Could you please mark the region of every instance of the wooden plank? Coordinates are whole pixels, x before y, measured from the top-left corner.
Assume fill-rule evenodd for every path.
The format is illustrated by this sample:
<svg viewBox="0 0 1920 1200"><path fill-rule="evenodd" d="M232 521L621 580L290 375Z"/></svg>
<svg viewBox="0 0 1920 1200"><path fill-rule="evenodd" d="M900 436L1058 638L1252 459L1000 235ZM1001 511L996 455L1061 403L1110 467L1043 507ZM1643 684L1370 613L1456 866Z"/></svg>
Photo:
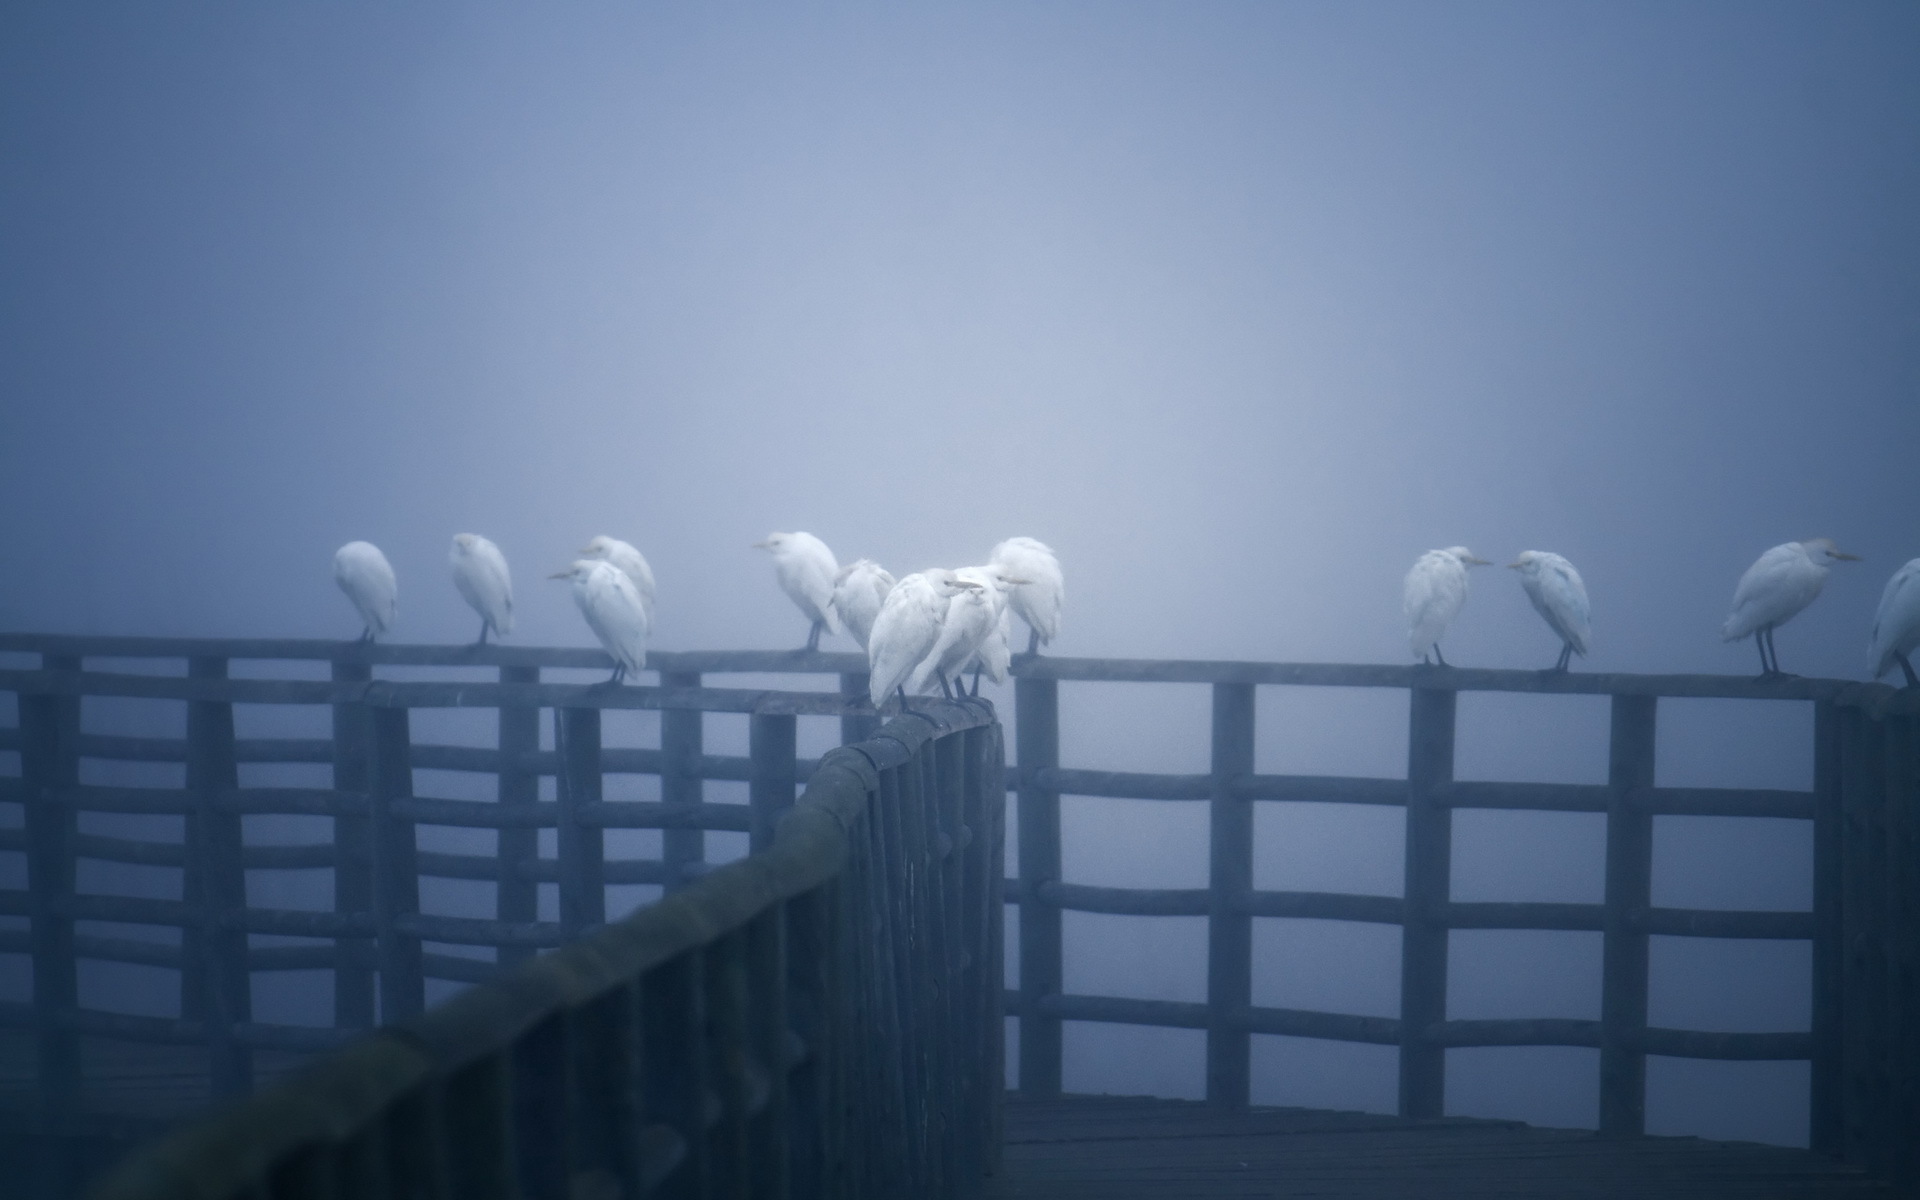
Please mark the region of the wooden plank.
<svg viewBox="0 0 1920 1200"><path fill-rule="evenodd" d="M337 913L373 917L375 906L373 827L370 814L355 815L341 814L333 816L333 839L337 851L332 904ZM343 938L336 941L339 961L334 970L334 1023L345 1029L371 1029L376 1022L376 955L374 942ZM373 710L358 704L336 704L331 707L333 784L336 789L370 796L373 785ZM371 666L364 663L336 661L331 664L332 680L343 685L364 684L371 679Z"/></svg>
<svg viewBox="0 0 1920 1200"><path fill-rule="evenodd" d="M669 811L687 812L703 804L704 786L699 770L703 751L703 716L699 711L671 710L662 713L660 721L663 761L661 781L662 803ZM678 824L663 834L663 858L671 872L666 887L669 892L685 884L688 866L705 861L704 833L698 828ZM696 673L662 671L660 678L664 687L694 689L701 687L701 676Z"/></svg>
<svg viewBox="0 0 1920 1200"><path fill-rule="evenodd" d="M1815 1152L1837 1157L1844 1153L1843 1020L1844 953L1842 919L1841 714L1831 701L1815 704L1814 741L1813 918L1815 927L1812 951L1812 1032L1810 1096L1810 1146Z"/></svg>
<svg viewBox="0 0 1920 1200"><path fill-rule="evenodd" d="M1883 1053L1886 1064L1888 1111L1883 1125L1888 1134L1885 1175L1913 1191L1920 1186L1920 1065L1920 945L1920 842L1920 718L1891 715L1884 718L1885 772L1885 914L1881 938L1887 984Z"/></svg>
<svg viewBox="0 0 1920 1200"><path fill-rule="evenodd" d="M534 763L540 755L539 709L505 705L498 710L496 737L498 753L496 802L504 808L532 812L539 804L540 773ZM538 882L528 869L539 864L538 830L532 826L514 826L499 829L495 860L496 918L507 923L524 923L538 920ZM536 665L500 666L499 681L505 685L539 684L540 668ZM502 947L498 958L501 966L511 966L529 960L535 952L529 947ZM413 747L414 766L424 765L420 754L426 747Z"/></svg>
<svg viewBox="0 0 1920 1200"><path fill-rule="evenodd" d="M1408 790L1405 843L1405 921L1402 938L1399 1087L1399 1113L1410 1118L1440 1117L1444 1107L1445 1049L1426 1040L1426 1031L1445 1021L1448 945L1445 913L1450 901L1451 814L1440 798L1453 775L1456 692L1434 688L1417 688L1410 692Z"/></svg>
<svg viewBox="0 0 1920 1200"><path fill-rule="evenodd" d="M379 1021L384 1024L415 1019L424 1012L424 980L420 937L401 928L400 918L420 913L415 823L391 812L396 803L412 795L412 769L408 752L409 716L407 709L384 708L371 711L373 815L371 821L375 869L375 915L377 934Z"/></svg>
<svg viewBox="0 0 1920 1200"><path fill-rule="evenodd" d="M1253 810L1251 801L1235 793L1234 783L1253 772L1255 699L1251 684L1223 683L1213 685L1212 710L1209 886L1207 1003L1209 1014L1206 1049L1206 1095L1211 1103L1244 1108L1250 1096L1250 1040L1240 1021L1251 1004L1252 920L1247 908L1252 889Z"/></svg>
<svg viewBox="0 0 1920 1200"><path fill-rule="evenodd" d="M1651 695L1616 695L1612 702L1608 781L1616 794L1608 812L1605 876L1606 925L1603 941L1600 1131L1611 1136L1636 1136L1645 1132L1645 1054L1642 1048L1647 1019L1648 935L1640 915L1650 907L1652 860L1652 813L1632 800L1632 790L1654 787L1657 702Z"/></svg>
<svg viewBox="0 0 1920 1200"><path fill-rule="evenodd" d="M182 1014L205 1023L212 1086L216 1097L242 1096L252 1091L252 1065L249 1050L233 1041L232 1028L251 1021L251 984L247 960L248 934L228 925L247 909L241 817L216 807L218 793L238 787L232 705L194 700L187 708L187 790L196 797L196 810L188 819L183 898L200 911L200 924L183 931ZM227 678L226 659L197 657L189 660L189 676L200 681Z"/></svg>
<svg viewBox="0 0 1920 1200"><path fill-rule="evenodd" d="M749 743L752 774L749 784L750 827L749 851L757 852L770 846L778 819L794 803L799 788L796 773L797 719L790 715L756 715L749 717Z"/></svg>
<svg viewBox="0 0 1920 1200"><path fill-rule="evenodd" d="M32 1001L37 1024L35 1042L38 1088L45 1111L60 1117L78 1106L80 1086L79 1044L76 1035L62 1024L62 1016L75 1010L78 1002L73 919L70 912L75 883L74 841L77 835L76 812L60 800L61 791L78 785L80 704L77 696L21 696L18 701L22 784L24 792L32 941ZM80 659L43 654L43 670L55 673L79 672Z"/></svg>
<svg viewBox="0 0 1920 1200"><path fill-rule="evenodd" d="M601 742L601 715L598 709L554 709L554 739L561 767L556 789L558 800L557 852L560 925L566 940L573 940L605 924L604 837L601 827L580 819L582 810L602 803Z"/></svg>
<svg viewBox="0 0 1920 1200"><path fill-rule="evenodd" d="M1016 750L1019 785L1017 806L1019 875L1025 896L1038 897L1043 885L1061 882L1061 837L1059 793L1040 782L1041 772L1059 768L1058 686L1052 679L1022 677L1016 680ZM1057 1095L1061 1089L1062 1031L1059 1019L1042 1012L1041 999L1062 991L1062 920L1060 910L1042 900L1022 903L1019 916L1019 984L1022 998L1019 1032L1019 1089L1027 1096Z"/></svg>

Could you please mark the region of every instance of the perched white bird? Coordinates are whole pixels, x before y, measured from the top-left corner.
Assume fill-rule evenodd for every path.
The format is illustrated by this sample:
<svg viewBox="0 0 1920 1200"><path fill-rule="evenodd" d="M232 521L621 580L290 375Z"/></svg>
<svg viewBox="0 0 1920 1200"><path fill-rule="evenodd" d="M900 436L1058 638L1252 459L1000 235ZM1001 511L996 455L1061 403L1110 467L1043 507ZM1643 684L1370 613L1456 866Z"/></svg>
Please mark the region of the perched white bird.
<svg viewBox="0 0 1920 1200"><path fill-rule="evenodd" d="M1464 546L1428 551L1418 559L1407 575L1404 583L1403 608L1408 624L1412 653L1427 662L1429 653L1443 666L1447 665L1437 643L1458 613L1467 595L1469 565L1490 565L1487 560L1476 557Z"/></svg>
<svg viewBox="0 0 1920 1200"><path fill-rule="evenodd" d="M833 595L833 607L848 632L860 645L863 651L867 648L872 625L887 595L895 585L894 577L870 559L862 558L839 571L835 577Z"/></svg>
<svg viewBox="0 0 1920 1200"><path fill-rule="evenodd" d="M837 561L831 551L821 540L806 532L782 533L776 532L754 545L772 552L779 585L812 623L805 651L816 651L822 632L838 634L839 627L833 604L835 579L839 572Z"/></svg>
<svg viewBox="0 0 1920 1200"><path fill-rule="evenodd" d="M512 631L513 607L510 573L505 558L496 545L481 535L464 533L455 535L449 557L455 584L463 598L483 619L476 645L485 645L490 630L496 637L503 637Z"/></svg>
<svg viewBox="0 0 1920 1200"><path fill-rule="evenodd" d="M606 561L622 571L632 583L642 603L650 632L653 619L655 595L655 579L649 564L640 551L627 542L604 535L593 537L580 552L584 559Z"/></svg>
<svg viewBox="0 0 1920 1200"><path fill-rule="evenodd" d="M962 568L955 572L959 577L979 583L993 606L995 622L969 662L961 666L961 673L971 669L974 674L972 694L977 696L982 673L998 684L1005 682L1011 662L1011 635L1010 630L1011 598L1014 589L1027 585L1029 581L1012 576L1005 567L990 564L980 567Z"/></svg>
<svg viewBox="0 0 1920 1200"><path fill-rule="evenodd" d="M362 618L365 628L360 640L370 642L390 628L396 616L397 584L395 574L384 554L374 545L365 541L352 541L338 548L333 560L333 572L336 582L352 602Z"/></svg>
<svg viewBox="0 0 1920 1200"><path fill-rule="evenodd" d="M950 699L954 697L958 679L994 631L998 621L997 606L992 596L994 588L964 570L949 573L962 589L950 597L933 647L913 671L906 685L908 694L930 694L936 689Z"/></svg>
<svg viewBox="0 0 1920 1200"><path fill-rule="evenodd" d="M575 561L567 571L557 573L549 578L570 580L574 599L587 623L616 665L608 683L619 683L626 675L644 670L649 625L640 594L626 574L605 560L583 559Z"/></svg>
<svg viewBox="0 0 1920 1200"><path fill-rule="evenodd" d="M891 589L872 625L869 641L870 698L876 710L898 691L903 711L907 703L903 685L914 670L926 659L939 639L950 598L961 590L978 589L978 585L961 579L952 572L937 569L905 576Z"/></svg>
<svg viewBox="0 0 1920 1200"><path fill-rule="evenodd" d="M1902 668L1908 688L1920 688L1920 680L1908 658L1920 644L1920 557L1906 563L1889 581L1884 591L1877 611L1870 644L1870 666L1873 679L1881 678L1896 662Z"/></svg>
<svg viewBox="0 0 1920 1200"><path fill-rule="evenodd" d="M1573 653L1585 656L1589 653L1591 635L1589 599L1581 576L1565 557L1551 552L1523 551L1507 566L1520 572L1520 581L1533 607L1563 641L1563 648L1553 671L1567 671Z"/></svg>
<svg viewBox="0 0 1920 1200"><path fill-rule="evenodd" d="M1830 539L1817 538L1780 544L1764 552L1739 580L1733 600L1733 608L1722 628L1723 640L1734 641L1753 634L1762 660L1762 679L1781 677L1772 631L1810 605L1823 589L1832 561L1858 561L1856 556L1839 551Z"/></svg>
<svg viewBox="0 0 1920 1200"><path fill-rule="evenodd" d="M1031 627L1027 653L1036 654L1041 645L1049 643L1058 635L1064 592L1063 576L1057 557L1049 547L1033 538L1021 536L1008 539L995 546L990 555L990 563L1003 568L1012 576L1029 581L1010 594L1012 609Z"/></svg>

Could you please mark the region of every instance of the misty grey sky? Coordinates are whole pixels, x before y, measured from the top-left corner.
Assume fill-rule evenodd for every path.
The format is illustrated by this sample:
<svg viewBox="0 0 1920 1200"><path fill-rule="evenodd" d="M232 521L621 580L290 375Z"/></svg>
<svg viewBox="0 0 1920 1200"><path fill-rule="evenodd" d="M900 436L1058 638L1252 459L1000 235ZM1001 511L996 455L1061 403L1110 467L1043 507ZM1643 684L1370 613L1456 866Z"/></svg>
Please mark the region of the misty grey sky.
<svg viewBox="0 0 1920 1200"><path fill-rule="evenodd" d="M353 637L360 626L328 576L332 549L353 537L380 543L400 575L399 641L468 640L475 624L445 573L451 534L486 533L515 565L521 643L591 643L563 587L541 581L596 532L640 545L659 575L659 647L797 646L806 630L750 542L795 527L900 571L979 560L1000 537L1030 533L1059 549L1069 580L1061 654L1405 661L1399 579L1421 550L1460 542L1501 563L1526 548L1564 552L1585 574L1596 612L1592 669L1754 672L1753 650L1717 638L1736 578L1769 545L1824 533L1865 558L1778 637L1788 671L1859 677L1878 590L1920 544L1920 8L1903 3L1098 4L912 6L6 5L0 29L0 629ZM1604 771L1604 703L1463 699L1461 776L1591 780ZM1260 769L1393 774L1404 755L1404 696L1302 698L1262 691ZM1070 878L1192 887L1206 855L1191 812L1068 802ZM1261 827L1261 884L1398 892L1398 830L1300 805ZM1121 769L1204 770L1204 695L1155 700L1079 689L1115 726L1068 721L1067 759ZM1663 822L1665 842L1708 857L1657 877L1665 903L1804 905L1792 867L1740 901L1731 861L1800 862L1798 834ZM1662 729L1714 740L1736 778L1662 760L1663 782L1805 786L1804 713L1710 718L1682 703L1664 707ZM1596 834L1490 833L1463 814L1455 840L1460 880L1504 863L1510 898L1591 898ZM1312 980L1286 974L1260 1001L1369 1010L1391 996L1397 950L1333 926L1263 932L1327 966ZM1446 650L1460 664L1544 667L1558 648L1507 571L1482 571ZM1196 985L1193 932L1136 925L1126 971L1070 958L1069 982L1167 996ZM1586 1015L1597 955L1538 947L1518 957L1542 967L1524 1015ZM1779 966L1656 961L1656 1018L1686 1025L1687 970L1751 979ZM1450 1106L1494 1112L1499 1072L1456 1053ZM1455 937L1461 1016L1504 1015L1498 987L1473 990L1471 938ZM1337 1082L1353 1064L1300 1043L1293 1069ZM1576 1124L1585 1110L1545 1102L1509 1111ZM1373 1105L1337 1090L1270 1098ZM1689 1091L1662 1090L1656 1067L1655 1124ZM1739 1136L1793 1136L1772 1116Z"/></svg>

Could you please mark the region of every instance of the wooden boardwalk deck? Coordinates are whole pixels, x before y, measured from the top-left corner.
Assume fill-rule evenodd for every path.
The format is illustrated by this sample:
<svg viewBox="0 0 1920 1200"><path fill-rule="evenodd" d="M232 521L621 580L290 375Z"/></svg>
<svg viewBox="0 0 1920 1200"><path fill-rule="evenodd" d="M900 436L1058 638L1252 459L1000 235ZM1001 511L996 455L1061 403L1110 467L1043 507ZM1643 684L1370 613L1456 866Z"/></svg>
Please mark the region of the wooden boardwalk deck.
<svg viewBox="0 0 1920 1200"><path fill-rule="evenodd" d="M1418 1122L1367 1114L1276 1108L1224 1112L1190 1101L1070 1096L1056 1101L1008 1100L1005 1157L993 1200L1383 1200L1404 1197L1420 1200L1619 1197L1633 1200L1892 1196L1886 1185L1807 1151L1685 1138L1603 1139L1588 1131L1543 1129L1512 1122L1451 1118Z"/></svg>

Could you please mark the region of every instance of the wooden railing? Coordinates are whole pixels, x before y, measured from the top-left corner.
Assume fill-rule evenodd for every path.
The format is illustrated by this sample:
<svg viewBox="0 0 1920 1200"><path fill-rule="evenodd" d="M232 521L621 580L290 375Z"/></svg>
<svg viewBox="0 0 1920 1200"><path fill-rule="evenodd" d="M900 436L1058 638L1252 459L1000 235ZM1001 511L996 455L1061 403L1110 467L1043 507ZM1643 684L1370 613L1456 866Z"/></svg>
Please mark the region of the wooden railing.
<svg viewBox="0 0 1920 1200"><path fill-rule="evenodd" d="M546 665L605 665L595 656L498 648L483 652L282 643L85 643L29 671L0 672L0 687L19 694L22 777L3 798L24 802L32 885L24 898L36 968L31 1017L40 1033L42 1088L55 1104L79 1099L78 1034L203 1041L223 1090L244 1091L253 1048L355 1042L222 1118L190 1127L136 1155L97 1194L114 1197L450 1195L950 1196L972 1194L998 1153L1003 749L986 702L937 703L884 725L839 694L702 689L697 671L835 670L860 664L848 655L662 655L668 687L368 682L370 662L477 658L518 674ZM232 703L333 704L336 789L237 788L237 761L324 761L315 745L249 745L233 737ZM292 1029L248 1021L246 972L293 963L332 966L349 1015L388 1023L377 1034ZM196 1010L174 1022L81 1010L70 970L76 956L115 956L179 966ZM559 922L505 919L489 920L419 915L421 873L560 884ZM749 858L707 871L681 863L606 861L602 829L746 830L754 846ZM80 736L79 695L144 695L190 704L185 744ZM416 823L558 830L558 859L458 859L416 850ZM334 866L342 904L335 913L283 913L246 906L241 872L287 861ZM172 903L74 894L75 856L182 865L188 898ZM423 941L555 949L424 1014L422 979L473 970L422 952ZM414 746L407 735L410 708L452 705L500 709L499 749ZM164 850L80 838L72 814L92 809L185 814L189 838ZM185 790L85 788L76 782L79 756L135 753L188 765ZM291 856L243 844L239 816L259 812L325 813L335 818L335 841ZM499 804L413 798L409 776L423 762L501 773ZM598 717L605 708L656 708L694 720L663 723L660 751L603 749ZM290 657L299 649L335 661L333 682L224 679L226 657ZM180 949L76 937L77 919L178 923L190 936ZM808 764L795 759L795 715L840 715L863 740ZM741 763L701 754L698 714L750 713L750 755ZM602 771L656 771L694 785L657 803L602 800ZM78 654L127 657L134 651L190 660L186 678L82 672ZM604 883L631 878L679 884L671 896L604 926ZM702 803L700 778L746 778L748 805ZM248 950L254 930L335 937L335 945ZM557 775L557 804L510 785L545 772ZM555 750L537 750L538 708L555 710Z"/></svg>
<svg viewBox="0 0 1920 1200"><path fill-rule="evenodd" d="M1898 1179L1916 1179L1920 1097L1920 696L1875 685L1796 679L1767 682L1715 677L1569 674L1436 668L1038 658L1017 663L1018 880L1008 880L1008 901L1019 903L1019 986L1005 1004L1019 1019L1019 1087L1034 1095L1058 1093L1062 1076L1062 1021L1096 1021L1205 1030L1207 1097L1230 1106L1249 1103L1251 1034L1268 1033L1399 1047L1399 1110L1411 1118L1442 1115L1447 1049L1474 1046L1580 1046L1600 1051L1600 1129L1612 1135L1644 1132L1646 1056L1812 1060L1812 1145ZM1728 1033L1650 1027L1647 1020L1650 935L1813 941L1812 1031ZM1661 815L1783 817L1814 823L1814 900L1811 912L1710 911L1652 906L1652 820ZM1814 706L1814 791L1658 787L1654 776L1656 708L1661 696L1811 701ZM1604 903L1471 903L1452 900L1451 813L1470 808L1596 813L1607 818ZM1592 785L1474 782L1453 778L1456 697L1461 690L1611 696L1609 782ZM1604 940L1600 1019L1448 1020L1447 944L1452 929L1599 931ZM1258 686L1397 688L1410 693L1408 774L1392 779L1255 774L1255 699ZM1058 687L1063 680L1212 685L1211 771L1204 775L1160 775L1061 768ZM1402 932L1400 1015L1394 1018L1257 1006L1251 990L1254 917L1314 918L1400 925ZM1253 885L1254 802L1315 801L1405 808L1405 883L1402 897L1256 889ZM1062 880L1061 795L1205 802L1210 815L1210 880L1204 889L1091 887ZM1063 987L1062 912L1206 917L1208 977L1205 1003L1066 994Z"/></svg>

